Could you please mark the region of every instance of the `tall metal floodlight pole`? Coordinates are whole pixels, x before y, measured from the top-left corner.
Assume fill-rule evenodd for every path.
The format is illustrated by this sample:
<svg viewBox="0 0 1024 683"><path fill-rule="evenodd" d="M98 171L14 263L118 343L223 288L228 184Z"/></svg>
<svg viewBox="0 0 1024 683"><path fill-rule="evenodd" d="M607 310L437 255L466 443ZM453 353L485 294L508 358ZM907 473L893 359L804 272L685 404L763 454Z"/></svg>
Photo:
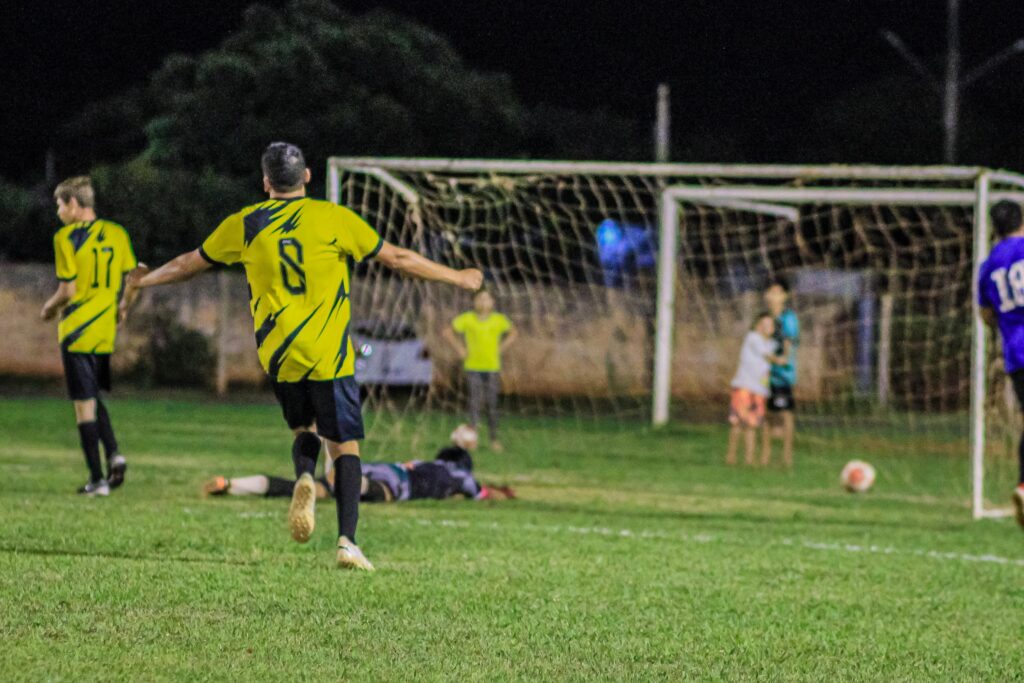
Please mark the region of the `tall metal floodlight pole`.
<svg viewBox="0 0 1024 683"><path fill-rule="evenodd" d="M911 50L897 34L887 29L882 31L883 37L936 92L941 95L943 102L943 112L942 116L944 135L943 156L945 164L954 164L956 159L961 100L963 90L1015 55L1024 52L1024 38L1019 39L999 52L979 66L962 76L962 63L959 30L960 0L948 0L947 11L947 43L944 78L941 82Z"/></svg>

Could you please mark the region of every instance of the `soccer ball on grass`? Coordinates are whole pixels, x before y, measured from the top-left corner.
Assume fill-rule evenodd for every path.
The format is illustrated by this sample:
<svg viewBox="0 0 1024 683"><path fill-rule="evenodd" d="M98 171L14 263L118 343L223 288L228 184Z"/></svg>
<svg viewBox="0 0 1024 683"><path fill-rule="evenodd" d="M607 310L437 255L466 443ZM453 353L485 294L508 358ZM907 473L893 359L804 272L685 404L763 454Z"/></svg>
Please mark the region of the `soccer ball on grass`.
<svg viewBox="0 0 1024 683"><path fill-rule="evenodd" d="M852 460L845 465L841 473L840 480L843 487L848 491L852 493L863 493L869 490L872 486L875 480L876 474L875 469L869 463L859 460Z"/></svg>

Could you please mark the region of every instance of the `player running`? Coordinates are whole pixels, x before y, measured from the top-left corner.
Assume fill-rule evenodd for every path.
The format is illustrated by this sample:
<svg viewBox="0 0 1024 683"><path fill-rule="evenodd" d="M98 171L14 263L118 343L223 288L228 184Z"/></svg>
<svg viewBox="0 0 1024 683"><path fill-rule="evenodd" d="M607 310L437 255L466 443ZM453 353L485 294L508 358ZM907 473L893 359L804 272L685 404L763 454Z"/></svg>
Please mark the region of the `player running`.
<svg viewBox="0 0 1024 683"><path fill-rule="evenodd" d="M999 241L980 268L977 285L981 318L991 328L999 330L1003 341L1004 369L1011 381L1019 403L1024 407L1024 222L1020 205L1010 201L1000 201L991 208L990 214L994 230ZM1013 493L1017 522L1024 527L1024 436L1018 445L1019 475L1018 485Z"/></svg>
<svg viewBox="0 0 1024 683"><path fill-rule="evenodd" d="M292 456L297 480L288 514L292 537L301 544L308 541L315 525L315 470L323 438L336 472L336 506L339 532L337 562L339 568L374 569L356 543L361 474L358 442L364 438L358 386L354 378L354 355L349 332L351 274L348 259L359 262L371 258L407 276L440 282L475 291L482 285L482 273L474 268L457 271L384 241L373 228L349 208L305 197L311 175L300 148L291 144L275 141L262 154L263 185L270 198L227 217L197 250L182 254L155 271L130 279L130 286L143 288L186 280L216 265L244 264L260 362L270 379L285 420L294 433Z"/></svg>
<svg viewBox="0 0 1024 683"><path fill-rule="evenodd" d="M100 390L110 391L110 357L114 350L118 321L118 306L125 275L137 266L129 237L122 225L96 217L95 194L89 177L79 176L62 181L54 191L57 214L63 225L54 236L56 275L60 282L55 292L44 304L40 313L42 320L51 320L60 312L58 336L68 392L73 403L82 448L89 472L89 481L77 491L87 496L105 496L124 482L127 465L125 457L120 453L108 411L100 398ZM107 465L107 477L103 472L99 451L102 442Z"/></svg>
<svg viewBox="0 0 1024 683"><path fill-rule="evenodd" d="M495 302L490 292L481 289L473 297L473 310L458 315L444 332L444 336L457 351L463 361L469 400L468 410L470 426L476 430L482 407L486 412L491 449L499 452L503 449L498 437L498 401L503 353L515 342L518 333L506 316L494 310ZM456 334L463 336L463 342L457 338Z"/></svg>
<svg viewBox="0 0 1024 683"><path fill-rule="evenodd" d="M736 451L740 435L744 436L745 448L745 465L755 464L756 430L761 427L765 416L765 404L769 391L769 375L772 363L783 360L774 354L776 346L774 338L775 325L773 316L766 312L758 316L752 329L747 333L741 350L738 367L731 384L730 417L731 427L725 464L736 465ZM767 463L762 452L762 465Z"/></svg>
<svg viewBox="0 0 1024 683"><path fill-rule="evenodd" d="M788 467L793 466L793 445L795 430L795 408L794 389L796 381L796 350L799 343L800 329L798 317L788 303L790 293L788 283L780 278L773 281L765 291L764 298L768 311L775 320L776 353L781 359L772 365L770 376L770 392L767 403L769 423L762 433L762 465L767 465L771 462L772 436L781 435L783 442L783 462Z"/></svg>

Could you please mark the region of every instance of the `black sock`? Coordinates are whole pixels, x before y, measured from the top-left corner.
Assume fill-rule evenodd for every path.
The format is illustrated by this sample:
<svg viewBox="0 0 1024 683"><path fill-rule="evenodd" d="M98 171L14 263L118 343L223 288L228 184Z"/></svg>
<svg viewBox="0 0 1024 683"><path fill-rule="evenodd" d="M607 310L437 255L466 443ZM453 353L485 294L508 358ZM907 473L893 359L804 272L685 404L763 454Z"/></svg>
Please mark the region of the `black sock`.
<svg viewBox="0 0 1024 683"><path fill-rule="evenodd" d="M356 543L355 533L358 521L361 483L361 470L360 457L353 455L342 455L335 460L335 492L339 531L339 536L346 536L352 543Z"/></svg>
<svg viewBox="0 0 1024 683"><path fill-rule="evenodd" d="M107 461L119 452L118 446L109 415L102 401L97 400L97 422L99 430L99 438L102 443Z"/></svg>
<svg viewBox="0 0 1024 683"><path fill-rule="evenodd" d="M292 495L296 482L292 480L276 477L268 476L268 490L264 495L267 497L289 497Z"/></svg>
<svg viewBox="0 0 1024 683"><path fill-rule="evenodd" d="M78 423L81 444L87 465L90 472L90 481L94 483L103 479L103 472L101 466L99 447L99 429L96 421Z"/></svg>
<svg viewBox="0 0 1024 683"><path fill-rule="evenodd" d="M1018 448L1019 466L1019 484L1024 484L1024 436L1023 434Z"/></svg>
<svg viewBox="0 0 1024 683"><path fill-rule="evenodd" d="M321 441L318 436L311 432L301 432L295 437L292 450L292 456L297 480L304 472L314 476L321 445Z"/></svg>

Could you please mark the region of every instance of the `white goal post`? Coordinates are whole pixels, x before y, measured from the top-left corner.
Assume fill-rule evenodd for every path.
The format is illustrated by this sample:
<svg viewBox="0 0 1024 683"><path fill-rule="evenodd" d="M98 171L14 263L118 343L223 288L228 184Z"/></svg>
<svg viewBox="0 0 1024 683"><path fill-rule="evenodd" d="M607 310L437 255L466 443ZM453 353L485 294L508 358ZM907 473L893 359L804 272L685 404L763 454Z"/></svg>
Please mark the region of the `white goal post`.
<svg viewBox="0 0 1024 683"><path fill-rule="evenodd" d="M328 161L328 199L347 204L344 187L354 179L366 178L385 187L406 206L401 219L415 225L415 234L422 234L424 193L471 180L478 185L489 184L505 192L503 178L526 184L533 181L574 185L579 195L596 196L612 185L624 194L650 192L657 200L641 219L658 234L652 369L650 376L651 420L656 427L669 422L673 391L673 359L680 349L674 335L677 327L681 229L696 222L706 236L727 220L762 221L798 225L807 211L825 211L820 207L870 207L894 216L903 209L923 214L930 209L957 211L956 218L967 217L967 252L972 276L970 309L973 328L962 333L970 336L970 403L971 510L975 519L1005 514L985 502L987 376L992 350L986 343L988 334L977 315L976 274L989 249L989 206L1000 199L1024 200L1024 176L976 167L922 167L692 164L529 161L503 160L333 157ZM890 334L892 299L881 298L882 324L875 323L880 339L877 364L886 380L878 385L878 397L889 395ZM912 218L890 218L913 227L930 220L915 213ZM727 251L719 257L727 263L731 254Z"/></svg>

